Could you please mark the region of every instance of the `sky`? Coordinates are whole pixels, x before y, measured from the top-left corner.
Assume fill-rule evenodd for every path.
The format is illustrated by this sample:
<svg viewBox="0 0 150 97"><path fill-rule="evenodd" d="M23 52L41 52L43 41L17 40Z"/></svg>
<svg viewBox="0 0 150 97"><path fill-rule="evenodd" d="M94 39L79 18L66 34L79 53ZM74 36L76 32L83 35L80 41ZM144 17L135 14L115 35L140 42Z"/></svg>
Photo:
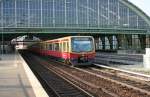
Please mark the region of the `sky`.
<svg viewBox="0 0 150 97"><path fill-rule="evenodd" d="M145 12L150 18L150 0L127 0L129 1L135 5L142 10L144 11L142 12Z"/></svg>

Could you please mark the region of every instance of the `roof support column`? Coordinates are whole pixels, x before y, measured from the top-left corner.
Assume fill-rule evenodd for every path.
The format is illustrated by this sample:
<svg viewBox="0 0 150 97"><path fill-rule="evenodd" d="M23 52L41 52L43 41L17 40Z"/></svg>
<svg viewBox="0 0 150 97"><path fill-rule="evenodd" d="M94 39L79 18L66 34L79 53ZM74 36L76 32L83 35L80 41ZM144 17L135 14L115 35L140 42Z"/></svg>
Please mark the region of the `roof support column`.
<svg viewBox="0 0 150 97"><path fill-rule="evenodd" d="M125 35L126 41L126 49L133 49L134 47L132 35Z"/></svg>
<svg viewBox="0 0 150 97"><path fill-rule="evenodd" d="M89 27L89 8L87 7L87 27ZM87 6L90 6L89 5L89 0L87 0Z"/></svg>
<svg viewBox="0 0 150 97"><path fill-rule="evenodd" d="M99 12L100 11L99 8L100 10L99 5L99 1L101 0L98 0L98 27L99 27L100 20L99 17L100 13Z"/></svg>
<svg viewBox="0 0 150 97"><path fill-rule="evenodd" d="M129 7L127 10L127 25L129 28L129 17L130 19L129 11Z"/></svg>
<svg viewBox="0 0 150 97"><path fill-rule="evenodd" d="M2 20L0 22L3 29L3 1L1 1L0 5L1 3L1 9L0 13L1 11L1 16L0 20Z"/></svg>
<svg viewBox="0 0 150 97"><path fill-rule="evenodd" d="M119 35L117 35L118 44L118 48L119 50L123 50L127 49L127 40L125 35L123 34Z"/></svg>
<svg viewBox="0 0 150 97"><path fill-rule="evenodd" d="M65 26L66 28L67 20L67 14L66 11L67 13L67 8L66 4L67 4L66 0L65 1Z"/></svg>
<svg viewBox="0 0 150 97"><path fill-rule="evenodd" d="M105 50L105 36L103 36L101 37L102 45L102 50Z"/></svg>
<svg viewBox="0 0 150 97"><path fill-rule="evenodd" d="M109 16L110 10L110 1L108 0L108 27L110 24L110 14Z"/></svg>
<svg viewBox="0 0 150 97"><path fill-rule="evenodd" d="M41 24L41 27L43 27L43 20L42 22L43 18L43 9L42 11L43 7L42 9L43 4L43 0L41 0L41 22L40 20Z"/></svg>
<svg viewBox="0 0 150 97"><path fill-rule="evenodd" d="M28 27L30 27L30 16L31 18L30 13L30 0L28 0Z"/></svg>
<svg viewBox="0 0 150 97"><path fill-rule="evenodd" d="M146 48L150 48L150 35L146 35Z"/></svg>
<svg viewBox="0 0 150 97"><path fill-rule="evenodd" d="M145 50L146 46L146 35L139 35L139 37L141 45L141 49L144 50Z"/></svg>
<svg viewBox="0 0 150 97"><path fill-rule="evenodd" d="M110 50L113 50L113 36L111 35L109 35L108 38L110 45Z"/></svg>
<svg viewBox="0 0 150 97"><path fill-rule="evenodd" d="M76 24L78 27L78 0L76 0Z"/></svg>
<svg viewBox="0 0 150 97"><path fill-rule="evenodd" d="M120 2L118 0L118 25L120 25Z"/></svg>
<svg viewBox="0 0 150 97"><path fill-rule="evenodd" d="M99 50L99 38L94 38L95 44L95 49L98 50Z"/></svg>
<svg viewBox="0 0 150 97"><path fill-rule="evenodd" d="M15 1L15 25L13 26L17 27L17 10L16 12L17 8L17 4L16 6L17 3L16 0Z"/></svg>
<svg viewBox="0 0 150 97"><path fill-rule="evenodd" d="M141 49L140 44L139 37L136 33L136 35L132 35L132 49L137 50Z"/></svg>
<svg viewBox="0 0 150 97"><path fill-rule="evenodd" d="M53 27L55 27L55 0L53 0Z"/></svg>
<svg viewBox="0 0 150 97"><path fill-rule="evenodd" d="M139 27L139 23L138 25L139 21L138 17L139 19L139 17L137 15L136 22L137 20L137 25L136 25L138 29Z"/></svg>

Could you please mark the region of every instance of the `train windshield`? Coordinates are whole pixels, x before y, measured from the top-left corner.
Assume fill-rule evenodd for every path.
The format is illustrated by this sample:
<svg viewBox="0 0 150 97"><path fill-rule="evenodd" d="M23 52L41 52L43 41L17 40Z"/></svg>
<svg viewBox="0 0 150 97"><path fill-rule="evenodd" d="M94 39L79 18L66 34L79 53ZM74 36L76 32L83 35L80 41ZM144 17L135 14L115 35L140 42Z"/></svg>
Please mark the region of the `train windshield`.
<svg viewBox="0 0 150 97"><path fill-rule="evenodd" d="M93 42L92 38L88 37L76 37L72 38L72 52L88 52L93 51L94 47L93 44Z"/></svg>

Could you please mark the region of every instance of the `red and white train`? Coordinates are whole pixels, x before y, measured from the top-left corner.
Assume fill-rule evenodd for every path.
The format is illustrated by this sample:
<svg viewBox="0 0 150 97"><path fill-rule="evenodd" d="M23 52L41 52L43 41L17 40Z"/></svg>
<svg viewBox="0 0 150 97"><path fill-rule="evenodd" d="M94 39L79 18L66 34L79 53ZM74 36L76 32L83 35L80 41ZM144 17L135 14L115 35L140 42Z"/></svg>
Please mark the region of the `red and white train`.
<svg viewBox="0 0 150 97"><path fill-rule="evenodd" d="M69 37L57 38L59 39L49 40L45 41L34 44L29 47L30 51L38 53L42 55L49 56L50 56L61 59L62 60L66 63L68 64L72 64L73 66L84 65L91 65L93 63L95 56L95 47L94 40L92 36L67 36Z"/></svg>

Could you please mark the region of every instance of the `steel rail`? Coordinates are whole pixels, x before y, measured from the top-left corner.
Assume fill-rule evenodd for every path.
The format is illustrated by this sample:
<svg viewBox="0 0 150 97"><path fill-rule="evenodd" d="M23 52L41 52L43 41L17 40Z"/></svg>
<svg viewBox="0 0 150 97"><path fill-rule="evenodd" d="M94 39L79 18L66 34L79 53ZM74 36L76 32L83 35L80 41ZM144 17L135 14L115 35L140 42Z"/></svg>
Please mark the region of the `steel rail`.
<svg viewBox="0 0 150 97"><path fill-rule="evenodd" d="M125 73L133 75L143 77L138 79L145 81L150 82L150 75L139 73L127 70L120 69L108 66L95 63L94 64L94 65L100 67L112 70L116 70L116 71Z"/></svg>
<svg viewBox="0 0 150 97"><path fill-rule="evenodd" d="M131 89L133 89L137 91L139 91L143 93L145 93L149 95L150 95L150 91L145 90L131 85L125 84L127 83L120 82L110 78L102 76L103 75L96 74L92 72L89 72L89 71L78 68L75 68L86 73L88 73L97 77L110 81L119 85L121 85L127 87Z"/></svg>
<svg viewBox="0 0 150 97"><path fill-rule="evenodd" d="M57 77L51 79L59 81L59 79L63 80L59 82L64 82L69 84L71 85L66 85L70 87L74 86L76 88L73 89L68 90L70 91L64 91L66 92L62 91L64 92L60 92L63 87L59 87L60 89L59 91L58 88L56 88L58 85L53 85L51 86L50 82L52 81L50 79L48 80L44 77L45 73L48 77L50 70L49 72L49 68L48 70L46 66L45 68L41 63L42 62L37 62L40 60L35 60L34 62L35 64L38 64L37 67L32 64L31 65L35 66L32 68L36 68L34 69L34 73L36 70L36 74L38 74L38 76L43 80L41 81L45 81L45 82L57 96L58 97L63 97L60 95L66 95L68 97L67 95L71 95L72 94L67 94L67 92L71 93L75 93L74 95L76 94L76 96L78 96L79 92L79 90L81 94L81 92L85 94L83 95L87 95L85 97L95 97L90 95L89 94L89 93L85 91L84 91L68 81L69 80L64 79L63 77L59 75L55 72L51 71L52 72L55 74L56 74ZM31 58L33 60L36 58L32 58L35 56L30 55L30 60L29 57L27 60L29 64L29 62L34 63L33 62L32 62L31 62ZM43 70L42 72L42 68L44 68L47 70L45 71ZM77 93L74 92L75 89L78 91L78 93L76 92ZM82 97L83 97L85 96L79 95ZM53 74L50 74L51 75L53 76ZM56 87L52 87L55 86L56 86ZM38 70L40 71L37 71Z"/></svg>

